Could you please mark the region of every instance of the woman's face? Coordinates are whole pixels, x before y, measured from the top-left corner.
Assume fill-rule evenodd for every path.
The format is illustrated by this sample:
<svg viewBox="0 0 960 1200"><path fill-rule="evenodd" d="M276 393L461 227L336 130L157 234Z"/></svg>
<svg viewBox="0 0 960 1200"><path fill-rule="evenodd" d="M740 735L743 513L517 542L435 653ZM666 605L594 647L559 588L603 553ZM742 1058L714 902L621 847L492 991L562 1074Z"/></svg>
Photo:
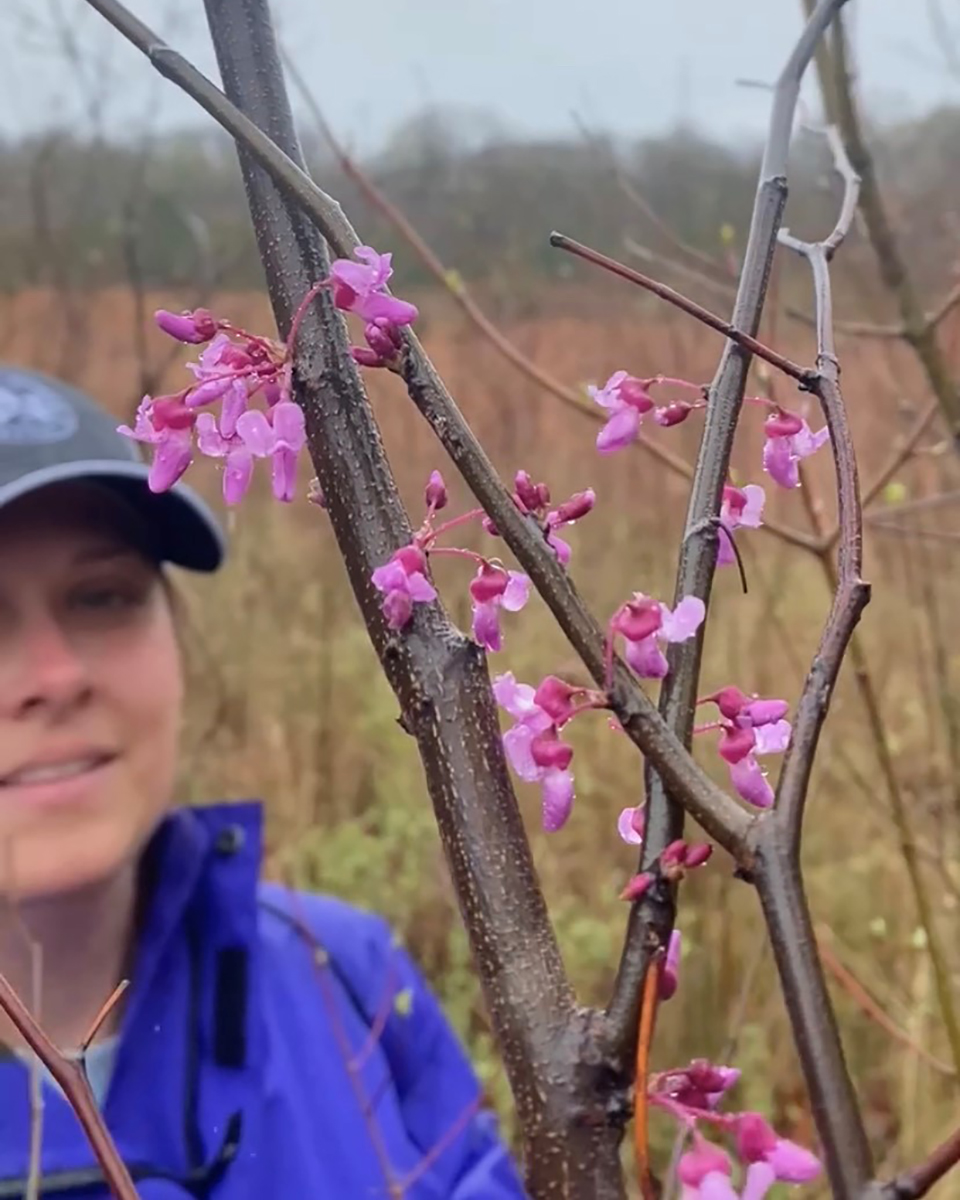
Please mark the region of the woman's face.
<svg viewBox="0 0 960 1200"><path fill-rule="evenodd" d="M124 531L127 514L113 496L90 484L65 484L45 489L0 510L0 892L28 901L103 882L132 865L172 798L183 693L181 664L172 615L157 566L141 555Z"/></svg>

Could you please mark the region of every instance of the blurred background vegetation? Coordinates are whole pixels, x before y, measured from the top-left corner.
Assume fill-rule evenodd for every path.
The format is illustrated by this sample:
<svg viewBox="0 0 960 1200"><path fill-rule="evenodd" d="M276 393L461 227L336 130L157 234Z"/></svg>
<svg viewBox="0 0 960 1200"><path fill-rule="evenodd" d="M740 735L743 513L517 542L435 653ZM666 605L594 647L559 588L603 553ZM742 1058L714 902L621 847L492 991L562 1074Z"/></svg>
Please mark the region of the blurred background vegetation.
<svg viewBox="0 0 960 1200"><path fill-rule="evenodd" d="M867 573L875 588L861 636L880 721L870 725L849 663L840 680L813 781L803 853L813 909L850 1060L879 1160L889 1169L912 1162L949 1131L956 1118L958 1077L935 998L925 936L904 865L904 844L916 849L956 985L960 977L957 912L960 901L960 635L956 458L936 420L876 496L868 529ZM184 800L260 795L268 802L271 873L387 914L434 983L509 1127L510 1103L446 874L415 747L397 725L397 706L370 650L323 513L302 500L288 509L272 503L260 477L248 502L229 516L232 561L217 580L181 579L191 609L190 668L195 678L183 776ZM464 281L524 354L574 390L618 370L710 380L722 341L618 280L600 278L547 247L551 227L640 265L724 312L755 188L759 154L710 143L688 128L634 145L591 136L540 144L469 135L442 111L427 110L363 168ZM272 328L231 143L216 133L178 133L121 145L67 130L0 146L0 360L39 368L79 384L127 419L143 393L183 387L186 352L152 328L152 310L205 304L236 323L267 333ZM633 589L669 597L687 484L639 447L601 461L592 446L596 427L507 363L465 317L313 137L306 140L316 178L342 202L367 241L395 252L398 290L423 306L419 333L502 475L526 468L559 498L595 486L598 508L571 533L574 578L602 620ZM712 1055L744 1069L739 1101L766 1112L785 1132L811 1145L814 1132L757 904L720 854L683 888L683 986L661 1015L654 1054L658 1068ZM539 832L537 791L517 785L568 967L585 1004L606 1000L627 915L617 896L635 861L616 836L616 814L642 797L641 762L598 714L573 726L578 802L568 827L550 838ZM703 692L734 681L746 690L796 699L830 599L818 559L762 531L740 535L750 587L743 597L734 571L720 573L707 632ZM945 109L918 123L870 130L889 204L929 308L957 282L960 111ZM865 481L875 480L930 399L910 351L897 339L840 338L845 388ZM370 389L397 474L416 521L430 469L445 470L455 508L470 501L394 378L370 372ZM505 622L506 649L491 666L532 682L552 671L577 680L581 672L538 601ZM832 224L839 192L819 139L798 137L787 221L800 233L817 234ZM857 229L836 265L839 317L881 322L895 319L868 246ZM763 336L796 359L811 360L811 332L790 310L809 309L806 274L783 255ZM802 531L834 519L830 462L815 461L804 494L770 494L770 513ZM762 482L760 412L746 408L734 462L739 482ZM435 570L446 605L463 628L470 627L466 573L445 560ZM700 425L696 419L650 436L692 463ZM960 320L949 314L940 327L942 347L960 377ZM191 482L219 505L217 468L207 461L191 469ZM790 388L755 371L749 390L803 405ZM723 782L713 746L704 739L697 756ZM697 274L678 239L714 262ZM670 1128L654 1122L657 1150L669 1153Z"/></svg>

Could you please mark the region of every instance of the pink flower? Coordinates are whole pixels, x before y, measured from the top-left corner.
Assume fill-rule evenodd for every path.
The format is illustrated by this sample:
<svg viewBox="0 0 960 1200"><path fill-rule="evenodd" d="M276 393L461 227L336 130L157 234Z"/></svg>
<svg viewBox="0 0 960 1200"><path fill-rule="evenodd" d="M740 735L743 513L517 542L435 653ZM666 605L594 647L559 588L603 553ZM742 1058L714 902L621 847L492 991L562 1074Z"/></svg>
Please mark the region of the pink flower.
<svg viewBox="0 0 960 1200"><path fill-rule="evenodd" d="M643 416L654 408L654 402L648 391L650 381L644 381L628 375L626 371L618 371L611 376L601 389L590 385L587 390L591 398L609 413L606 423L596 438L597 449L603 454L609 454L634 442L639 432Z"/></svg>
<svg viewBox="0 0 960 1200"><path fill-rule="evenodd" d="M573 754L573 749L560 741L554 718L536 702L536 691L528 685L519 684L511 672L496 676L492 689L498 703L516 722L503 736L504 751L516 774L525 782L538 782L541 788L543 828L548 832L556 832L565 824L571 812L574 796L574 780L569 768Z"/></svg>
<svg viewBox="0 0 960 1200"><path fill-rule="evenodd" d="M222 489L225 503L232 506L238 504L246 494L252 478L253 454L242 438L236 432L226 437L218 427L216 419L212 413L204 412L198 415L196 424L199 450L203 455L225 459Z"/></svg>
<svg viewBox="0 0 960 1200"><path fill-rule="evenodd" d="M766 437L763 453L763 468L777 483L786 488L797 488L800 484L798 463L813 454L829 440L829 431L825 426L816 433L812 432L805 420L789 413L776 413L768 417L764 426Z"/></svg>
<svg viewBox="0 0 960 1200"><path fill-rule="evenodd" d="M525 574L507 570L484 561L470 586L470 590L473 601L473 615L472 630L474 638L489 651L500 651L502 643L499 616L500 608L515 613L523 608L529 597L530 580Z"/></svg>
<svg viewBox="0 0 960 1200"><path fill-rule="evenodd" d="M281 401L265 413L259 410L250 410L241 414L236 422L236 431L251 454L258 458L272 458L272 488L275 499L285 502L293 501L295 491L298 455L306 444L304 410L294 401Z"/></svg>
<svg viewBox="0 0 960 1200"><path fill-rule="evenodd" d="M755 807L766 808L772 806L774 795L764 772L756 760L756 756L783 752L788 746L792 730L789 722L784 719L789 707L785 700L748 697L737 688L730 685L705 699L718 705L721 715L721 738L718 751L728 764L732 784L739 795Z"/></svg>
<svg viewBox="0 0 960 1200"><path fill-rule="evenodd" d="M412 304L390 296L386 290L386 284L393 274L391 253L379 254L369 246L359 246L354 251L355 262L343 259L336 260L331 266L334 302L341 310L355 313L366 322L379 328L381 334L390 337L381 321L395 327L412 324L418 317L418 309Z"/></svg>
<svg viewBox="0 0 960 1200"><path fill-rule="evenodd" d="M682 642L695 635L705 617L705 605L701 599L691 596L683 597L673 610L641 593L634 593L634 597L619 608L611 621L611 634L620 633L626 641L625 657L632 669L642 678L663 679L670 668L657 642L670 643Z"/></svg>
<svg viewBox="0 0 960 1200"><path fill-rule="evenodd" d="M703 1138L698 1132L694 1132L693 1149L684 1153L678 1162L677 1173L681 1188L681 1200L726 1200L730 1198L737 1200L737 1195L730 1182L731 1164L728 1156L721 1148Z"/></svg>
<svg viewBox="0 0 960 1200"><path fill-rule="evenodd" d="M760 1114L747 1112L739 1115L735 1126L737 1151L741 1159L751 1164L763 1163L772 1171L772 1180L795 1184L810 1182L821 1174L822 1166L818 1158L809 1151L788 1139L780 1138Z"/></svg>
<svg viewBox="0 0 960 1200"><path fill-rule="evenodd" d="M159 308L154 314L154 319L161 330L177 340L185 343L200 344L210 340L217 331L217 323L207 309L199 308L191 312L187 311L177 314Z"/></svg>
<svg viewBox="0 0 960 1200"><path fill-rule="evenodd" d="M425 491L424 499L427 506L432 512L437 512L447 506L448 498L445 482L439 470L432 470Z"/></svg>
<svg viewBox="0 0 960 1200"><path fill-rule="evenodd" d="M425 575L426 562L422 552L416 545L407 545L397 551L388 562L374 571L371 578L374 585L384 596L381 607L390 628L400 630L411 620L414 603L428 603L437 599L437 593Z"/></svg>
<svg viewBox="0 0 960 1200"><path fill-rule="evenodd" d="M154 399L145 395L138 407L133 428L125 424L119 426L118 430L123 436L154 446L154 456L148 476L148 487L157 494L171 489L190 465L193 455L192 432L194 417L176 397L161 397Z"/></svg>
<svg viewBox="0 0 960 1200"><path fill-rule="evenodd" d="M765 493L762 487L750 484L741 489L728 485L724 486L720 517L722 524L719 530L719 543L717 561L718 566L733 563L736 559L731 537L732 531L738 527L757 528L762 525L762 515L765 502Z"/></svg>

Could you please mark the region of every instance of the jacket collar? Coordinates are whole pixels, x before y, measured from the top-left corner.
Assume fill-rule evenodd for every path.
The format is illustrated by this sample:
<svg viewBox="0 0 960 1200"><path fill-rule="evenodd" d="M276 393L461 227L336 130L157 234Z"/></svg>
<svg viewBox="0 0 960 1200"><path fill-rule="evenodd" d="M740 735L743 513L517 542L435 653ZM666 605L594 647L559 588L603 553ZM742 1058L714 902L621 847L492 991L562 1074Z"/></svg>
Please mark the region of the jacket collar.
<svg viewBox="0 0 960 1200"><path fill-rule="evenodd" d="M142 1162L179 1177L201 1169L216 1156L224 1137L236 1133L236 1115L255 1095L264 1042L256 980L257 888L262 848L262 808L250 802L178 809L162 820L142 856L143 913L113 1076L103 1112L126 1162ZM26 1174L30 1124L28 1071L13 1059L0 1065L0 1200L5 1194L3 1180ZM43 1121L43 1172L84 1171L96 1165L73 1113L59 1092L45 1085ZM219 1137L210 1139L204 1130L218 1130Z"/></svg>

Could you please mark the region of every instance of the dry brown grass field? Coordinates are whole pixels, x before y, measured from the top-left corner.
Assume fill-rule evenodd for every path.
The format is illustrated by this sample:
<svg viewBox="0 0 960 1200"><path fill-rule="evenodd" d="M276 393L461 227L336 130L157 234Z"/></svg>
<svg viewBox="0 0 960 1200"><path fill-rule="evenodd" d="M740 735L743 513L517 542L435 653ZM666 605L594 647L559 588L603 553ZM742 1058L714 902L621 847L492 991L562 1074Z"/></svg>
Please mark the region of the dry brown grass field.
<svg viewBox="0 0 960 1200"><path fill-rule="evenodd" d="M469 1046L494 1100L509 1119L509 1101L452 899L414 746L396 724L397 707L368 645L324 513L302 501L288 508L271 503L261 478L248 501L229 517L233 555L215 581L182 580L191 615L188 638L195 689L183 783L183 800L257 795L266 799L271 831L271 871L386 913L429 974ZM868 726L851 665L846 665L828 720L812 785L803 851L808 886L852 1069L879 1161L886 1171L912 1162L955 1127L959 1088L902 850L905 837L916 845L960 1005L960 604L958 508L947 505L900 518L921 535L870 529L866 569L875 591L859 633L882 714L882 735ZM440 299L427 297L420 332L456 398L505 478L523 466L561 497L590 484L599 492L597 510L571 533L574 577L602 620L633 589L669 596L687 485L638 448L601 460L592 446L597 427L524 379ZM814 1139L804 1091L757 904L720 854L683 889L680 919L685 945L680 992L662 1012L654 1051L658 1067L714 1055L743 1068L740 1098L805 1143ZM578 803L568 827L550 838L539 832L537 791L517 785L566 958L584 1001L603 1001L614 971L627 912L617 897L634 857L615 835L616 814L642 794L641 762L598 716L574 727ZM762 531L740 535L751 590L742 596L734 570L717 578L706 640L703 692L733 681L749 690L796 699L829 602L818 560ZM0 358L70 376L125 418L136 404L143 363L161 364L171 349L146 319L159 303L181 308L189 297L143 296L140 321L128 291L59 297L37 292L0 299ZM617 284L589 296L551 295L511 334L528 355L571 386L603 380L615 369L710 379L721 340ZM843 379L865 483L874 478L928 399L907 350L895 342L841 340ZM444 469L456 504L467 504L465 491L393 376L374 373L370 385L383 435L415 520L429 469ZM538 600L506 623L506 648L491 666L530 681L553 670L576 677L578 669ZM936 424L876 504L952 491L960 482L957 461ZM759 411L745 411L734 462L740 482L761 482ZM259 331L273 328L264 296L250 293L217 296L215 311ZM470 624L466 574L445 560L436 570L445 602L462 627ZM833 519L831 466L825 454L810 473L808 502L827 526ZM783 317L765 335L794 357L810 357L809 331ZM770 513L807 531L811 518L799 494L772 494ZM651 433L692 462L700 427L696 415L683 427ZM192 469L191 482L219 505L217 468L206 462ZM899 823L880 761L881 742L889 754L906 821ZM158 391L179 386L188 352L174 349ZM960 374L958 326L943 332L951 360ZM698 758L723 780L713 747L704 739ZM670 1129L653 1125L657 1152L668 1153ZM942 1200L960 1194L956 1178L934 1193ZM781 380L777 398L798 401Z"/></svg>

